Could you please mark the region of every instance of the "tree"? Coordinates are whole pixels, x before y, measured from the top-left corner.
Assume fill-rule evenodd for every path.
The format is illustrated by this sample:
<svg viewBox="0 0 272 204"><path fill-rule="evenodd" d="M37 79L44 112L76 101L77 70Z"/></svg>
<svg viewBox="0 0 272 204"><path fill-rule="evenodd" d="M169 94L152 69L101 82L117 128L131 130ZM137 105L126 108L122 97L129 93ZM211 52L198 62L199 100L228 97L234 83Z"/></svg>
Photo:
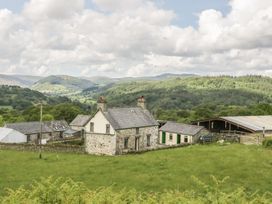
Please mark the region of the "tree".
<svg viewBox="0 0 272 204"><path fill-rule="evenodd" d="M44 114L42 118L43 118L43 121L50 121L54 120L54 116L50 114Z"/></svg>
<svg viewBox="0 0 272 204"><path fill-rule="evenodd" d="M4 125L4 120L3 116L0 115L0 127L3 127Z"/></svg>

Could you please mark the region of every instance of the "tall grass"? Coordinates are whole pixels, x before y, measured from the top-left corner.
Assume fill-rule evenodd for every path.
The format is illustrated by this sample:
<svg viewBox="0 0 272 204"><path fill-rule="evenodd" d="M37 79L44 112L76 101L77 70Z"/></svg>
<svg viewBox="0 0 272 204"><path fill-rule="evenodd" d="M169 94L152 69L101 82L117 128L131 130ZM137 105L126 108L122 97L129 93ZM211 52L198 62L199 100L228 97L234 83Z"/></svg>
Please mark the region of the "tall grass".
<svg viewBox="0 0 272 204"><path fill-rule="evenodd" d="M216 204L223 203L221 204L234 203L241 204L245 203L258 204L262 203L264 204L268 204L272 203L272 193L258 194L257 192L252 194L247 193L243 187L235 189L231 192L225 192L222 187L224 186L228 178L224 178L223 180L219 180L212 176L213 184L211 185L207 185L195 177L193 178L196 184L200 186L203 190L201 193L193 191L186 191L182 192L177 190L166 190L161 193L155 192L140 192L130 189L131 190L124 189L120 191L115 191L111 188L100 188L96 190L89 190L83 183L72 181L74 180L59 178L55 179L51 177L42 179L34 182L30 187L21 187L15 190L9 189L7 190L6 195L0 198L1 203L6 204L24 203L31 204L89 204L98 204L102 203L109 204L124 203L139 204L144 203L151 204L160 203L164 204L173 203L203 203Z"/></svg>

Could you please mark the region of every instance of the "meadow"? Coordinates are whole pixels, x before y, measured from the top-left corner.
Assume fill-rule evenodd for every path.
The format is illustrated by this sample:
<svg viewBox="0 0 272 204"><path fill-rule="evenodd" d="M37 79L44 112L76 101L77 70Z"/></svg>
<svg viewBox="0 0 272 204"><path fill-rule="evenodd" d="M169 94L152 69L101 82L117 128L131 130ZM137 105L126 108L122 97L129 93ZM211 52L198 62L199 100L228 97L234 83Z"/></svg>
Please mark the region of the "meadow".
<svg viewBox="0 0 272 204"><path fill-rule="evenodd" d="M172 149L149 152L142 154L119 156L114 157L68 154L43 153L43 159L38 159L38 153L0 150L0 187L1 191L0 194L4 194L6 188L17 188L22 185L28 186L34 180L38 180L42 177L66 178L70 178L77 182L82 182L90 189L94 190L100 187L110 187L114 190L118 191L124 189L134 189L140 192L162 192L165 190L174 190L185 191L190 190L199 191L203 190L197 185L192 177L196 177L200 180L207 184L212 184L211 174L220 180L229 177L223 187L225 191L231 191L236 188L240 187L244 187L246 191L252 193L257 191L260 193L271 192L272 180L272 150L257 146L247 146L238 144L226 145L196 145L183 148Z"/></svg>

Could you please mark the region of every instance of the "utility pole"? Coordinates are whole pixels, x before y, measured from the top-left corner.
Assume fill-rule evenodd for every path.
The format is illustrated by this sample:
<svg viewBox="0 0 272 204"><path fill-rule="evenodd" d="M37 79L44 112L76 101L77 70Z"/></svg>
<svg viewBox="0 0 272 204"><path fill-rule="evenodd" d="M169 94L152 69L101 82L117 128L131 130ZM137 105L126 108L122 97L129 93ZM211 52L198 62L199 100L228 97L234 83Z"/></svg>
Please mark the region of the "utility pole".
<svg viewBox="0 0 272 204"><path fill-rule="evenodd" d="M40 130L39 145L39 158L42 159L42 122L43 122L42 118L43 114L43 108L42 103L41 101L40 108Z"/></svg>

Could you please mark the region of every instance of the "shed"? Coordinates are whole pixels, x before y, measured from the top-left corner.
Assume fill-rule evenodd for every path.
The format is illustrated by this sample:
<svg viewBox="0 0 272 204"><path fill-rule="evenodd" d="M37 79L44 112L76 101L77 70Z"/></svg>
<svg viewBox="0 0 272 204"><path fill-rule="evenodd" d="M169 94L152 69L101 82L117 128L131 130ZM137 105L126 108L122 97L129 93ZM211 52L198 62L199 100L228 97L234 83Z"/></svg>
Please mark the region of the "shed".
<svg viewBox="0 0 272 204"><path fill-rule="evenodd" d="M27 141L27 136L15 130L8 128L0 128L0 143L26 143Z"/></svg>
<svg viewBox="0 0 272 204"><path fill-rule="evenodd" d="M171 145L178 145L184 143L193 143L197 142L200 136L207 135L208 133L207 129L201 126L191 125L169 121L159 129L160 134L159 135L160 139L159 137L160 144Z"/></svg>

